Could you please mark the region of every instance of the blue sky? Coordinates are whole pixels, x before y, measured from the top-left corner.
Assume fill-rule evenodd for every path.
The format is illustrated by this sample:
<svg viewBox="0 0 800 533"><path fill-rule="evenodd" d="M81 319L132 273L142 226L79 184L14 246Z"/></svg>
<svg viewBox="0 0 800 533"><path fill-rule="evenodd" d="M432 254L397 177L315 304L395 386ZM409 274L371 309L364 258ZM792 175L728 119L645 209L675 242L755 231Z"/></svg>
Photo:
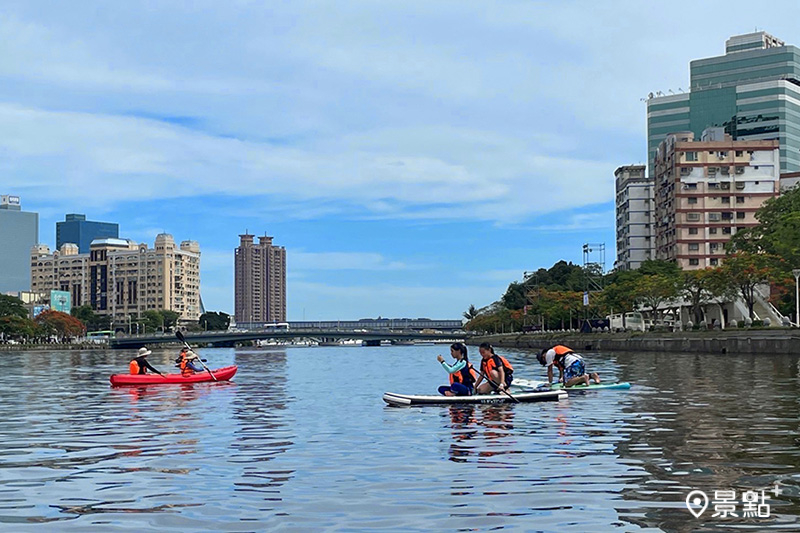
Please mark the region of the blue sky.
<svg viewBox="0 0 800 533"><path fill-rule="evenodd" d="M119 222L122 237L149 243L162 231L201 243L202 293L208 310L233 311L233 253L240 233L268 234L287 249L289 319L340 319L382 316L457 318L471 303L481 307L497 299L511 280L561 259L581 263L583 242L606 242L606 268L614 262L613 171L617 166L645 161L645 94L687 87L689 60L722 54L728 36L764 29L791 44L800 44L796 2L771 2L754 9L752 2L675 2L662 6L644 2L427 1L243 2L2 2L0 20L0 193L21 195L24 210L40 212L40 241L55 245L55 223L67 213L85 213L90 220Z"/></svg>

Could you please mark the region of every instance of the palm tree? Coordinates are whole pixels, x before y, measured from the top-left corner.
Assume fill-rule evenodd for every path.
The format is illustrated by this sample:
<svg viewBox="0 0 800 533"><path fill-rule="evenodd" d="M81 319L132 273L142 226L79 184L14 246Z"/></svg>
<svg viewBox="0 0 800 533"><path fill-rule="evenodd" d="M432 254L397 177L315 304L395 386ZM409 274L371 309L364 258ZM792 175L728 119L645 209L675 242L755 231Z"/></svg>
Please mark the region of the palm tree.
<svg viewBox="0 0 800 533"><path fill-rule="evenodd" d="M466 320L471 320L475 318L479 315L479 311L474 305L470 305L467 311L463 313L464 318L468 319Z"/></svg>

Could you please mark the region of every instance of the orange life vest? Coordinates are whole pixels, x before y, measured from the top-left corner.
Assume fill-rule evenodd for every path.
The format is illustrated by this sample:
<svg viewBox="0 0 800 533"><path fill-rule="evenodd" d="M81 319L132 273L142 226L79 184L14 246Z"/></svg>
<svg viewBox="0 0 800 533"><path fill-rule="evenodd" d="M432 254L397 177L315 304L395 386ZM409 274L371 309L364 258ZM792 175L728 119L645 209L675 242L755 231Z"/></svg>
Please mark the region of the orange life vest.
<svg viewBox="0 0 800 533"><path fill-rule="evenodd" d="M139 374L139 367L138 363L135 359L130 362L129 369L129 373L133 375Z"/></svg>
<svg viewBox="0 0 800 533"><path fill-rule="evenodd" d="M513 371L513 367L504 357L494 354L487 360L487 359L482 360L481 367L488 380L491 376L491 371L497 369L498 365L498 362L504 367L504 371L507 382L510 382L509 378Z"/></svg>
<svg viewBox="0 0 800 533"><path fill-rule="evenodd" d="M572 349L562 345L557 345L552 348L555 352L557 356L562 356L568 354L566 353L571 353L575 352Z"/></svg>
<svg viewBox="0 0 800 533"><path fill-rule="evenodd" d="M180 366L181 374L185 376L195 373L194 369L189 366L189 361L186 357L182 355L180 362Z"/></svg>
<svg viewBox="0 0 800 533"><path fill-rule="evenodd" d="M461 383L471 388L478 377L478 373L470 363L466 363L468 364L462 369L454 373L449 373L450 384L457 383Z"/></svg>
<svg viewBox="0 0 800 533"><path fill-rule="evenodd" d="M564 359L566 355L574 352L571 348L561 345L557 345L552 348L555 351L556 355L553 362L558 368L563 368L564 364Z"/></svg>

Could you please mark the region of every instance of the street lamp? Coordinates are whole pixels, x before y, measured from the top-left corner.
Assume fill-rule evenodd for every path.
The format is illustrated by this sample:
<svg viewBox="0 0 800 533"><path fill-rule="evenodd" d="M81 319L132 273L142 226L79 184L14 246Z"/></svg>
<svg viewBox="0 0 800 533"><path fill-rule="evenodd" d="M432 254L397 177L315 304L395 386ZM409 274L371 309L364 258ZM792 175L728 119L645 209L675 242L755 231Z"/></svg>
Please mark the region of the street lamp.
<svg viewBox="0 0 800 533"><path fill-rule="evenodd" d="M800 269L793 269L792 272L795 278L796 282L796 319L795 326L800 328Z"/></svg>

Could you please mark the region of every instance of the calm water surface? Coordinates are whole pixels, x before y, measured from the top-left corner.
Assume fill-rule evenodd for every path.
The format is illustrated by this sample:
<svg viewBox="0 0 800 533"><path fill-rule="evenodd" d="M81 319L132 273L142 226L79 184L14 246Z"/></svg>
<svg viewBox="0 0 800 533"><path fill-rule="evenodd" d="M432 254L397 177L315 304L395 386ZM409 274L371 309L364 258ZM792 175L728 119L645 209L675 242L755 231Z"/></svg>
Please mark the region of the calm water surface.
<svg viewBox="0 0 800 533"><path fill-rule="evenodd" d="M290 348L285 350L200 349L213 368L235 363L240 369L232 383L136 388L110 388L107 375L126 369L130 354L115 351L0 353L0 530L7 531L551 531L800 531L800 437L798 431L800 380L797 356L738 356L651 354L589 354L586 361L608 381L632 381L631 391L599 391L571 396L566 402L501 406L388 408L381 401L382 392L432 393L447 377L435 359L447 346ZM781 495L768 494L771 518L750 518L737 518L711 518L713 508L696 520L683 505L689 491L770 489L777 483ZM503 351L516 367L518 377L537 379L544 375L530 352ZM166 371L173 352L158 349L149 360Z"/></svg>

